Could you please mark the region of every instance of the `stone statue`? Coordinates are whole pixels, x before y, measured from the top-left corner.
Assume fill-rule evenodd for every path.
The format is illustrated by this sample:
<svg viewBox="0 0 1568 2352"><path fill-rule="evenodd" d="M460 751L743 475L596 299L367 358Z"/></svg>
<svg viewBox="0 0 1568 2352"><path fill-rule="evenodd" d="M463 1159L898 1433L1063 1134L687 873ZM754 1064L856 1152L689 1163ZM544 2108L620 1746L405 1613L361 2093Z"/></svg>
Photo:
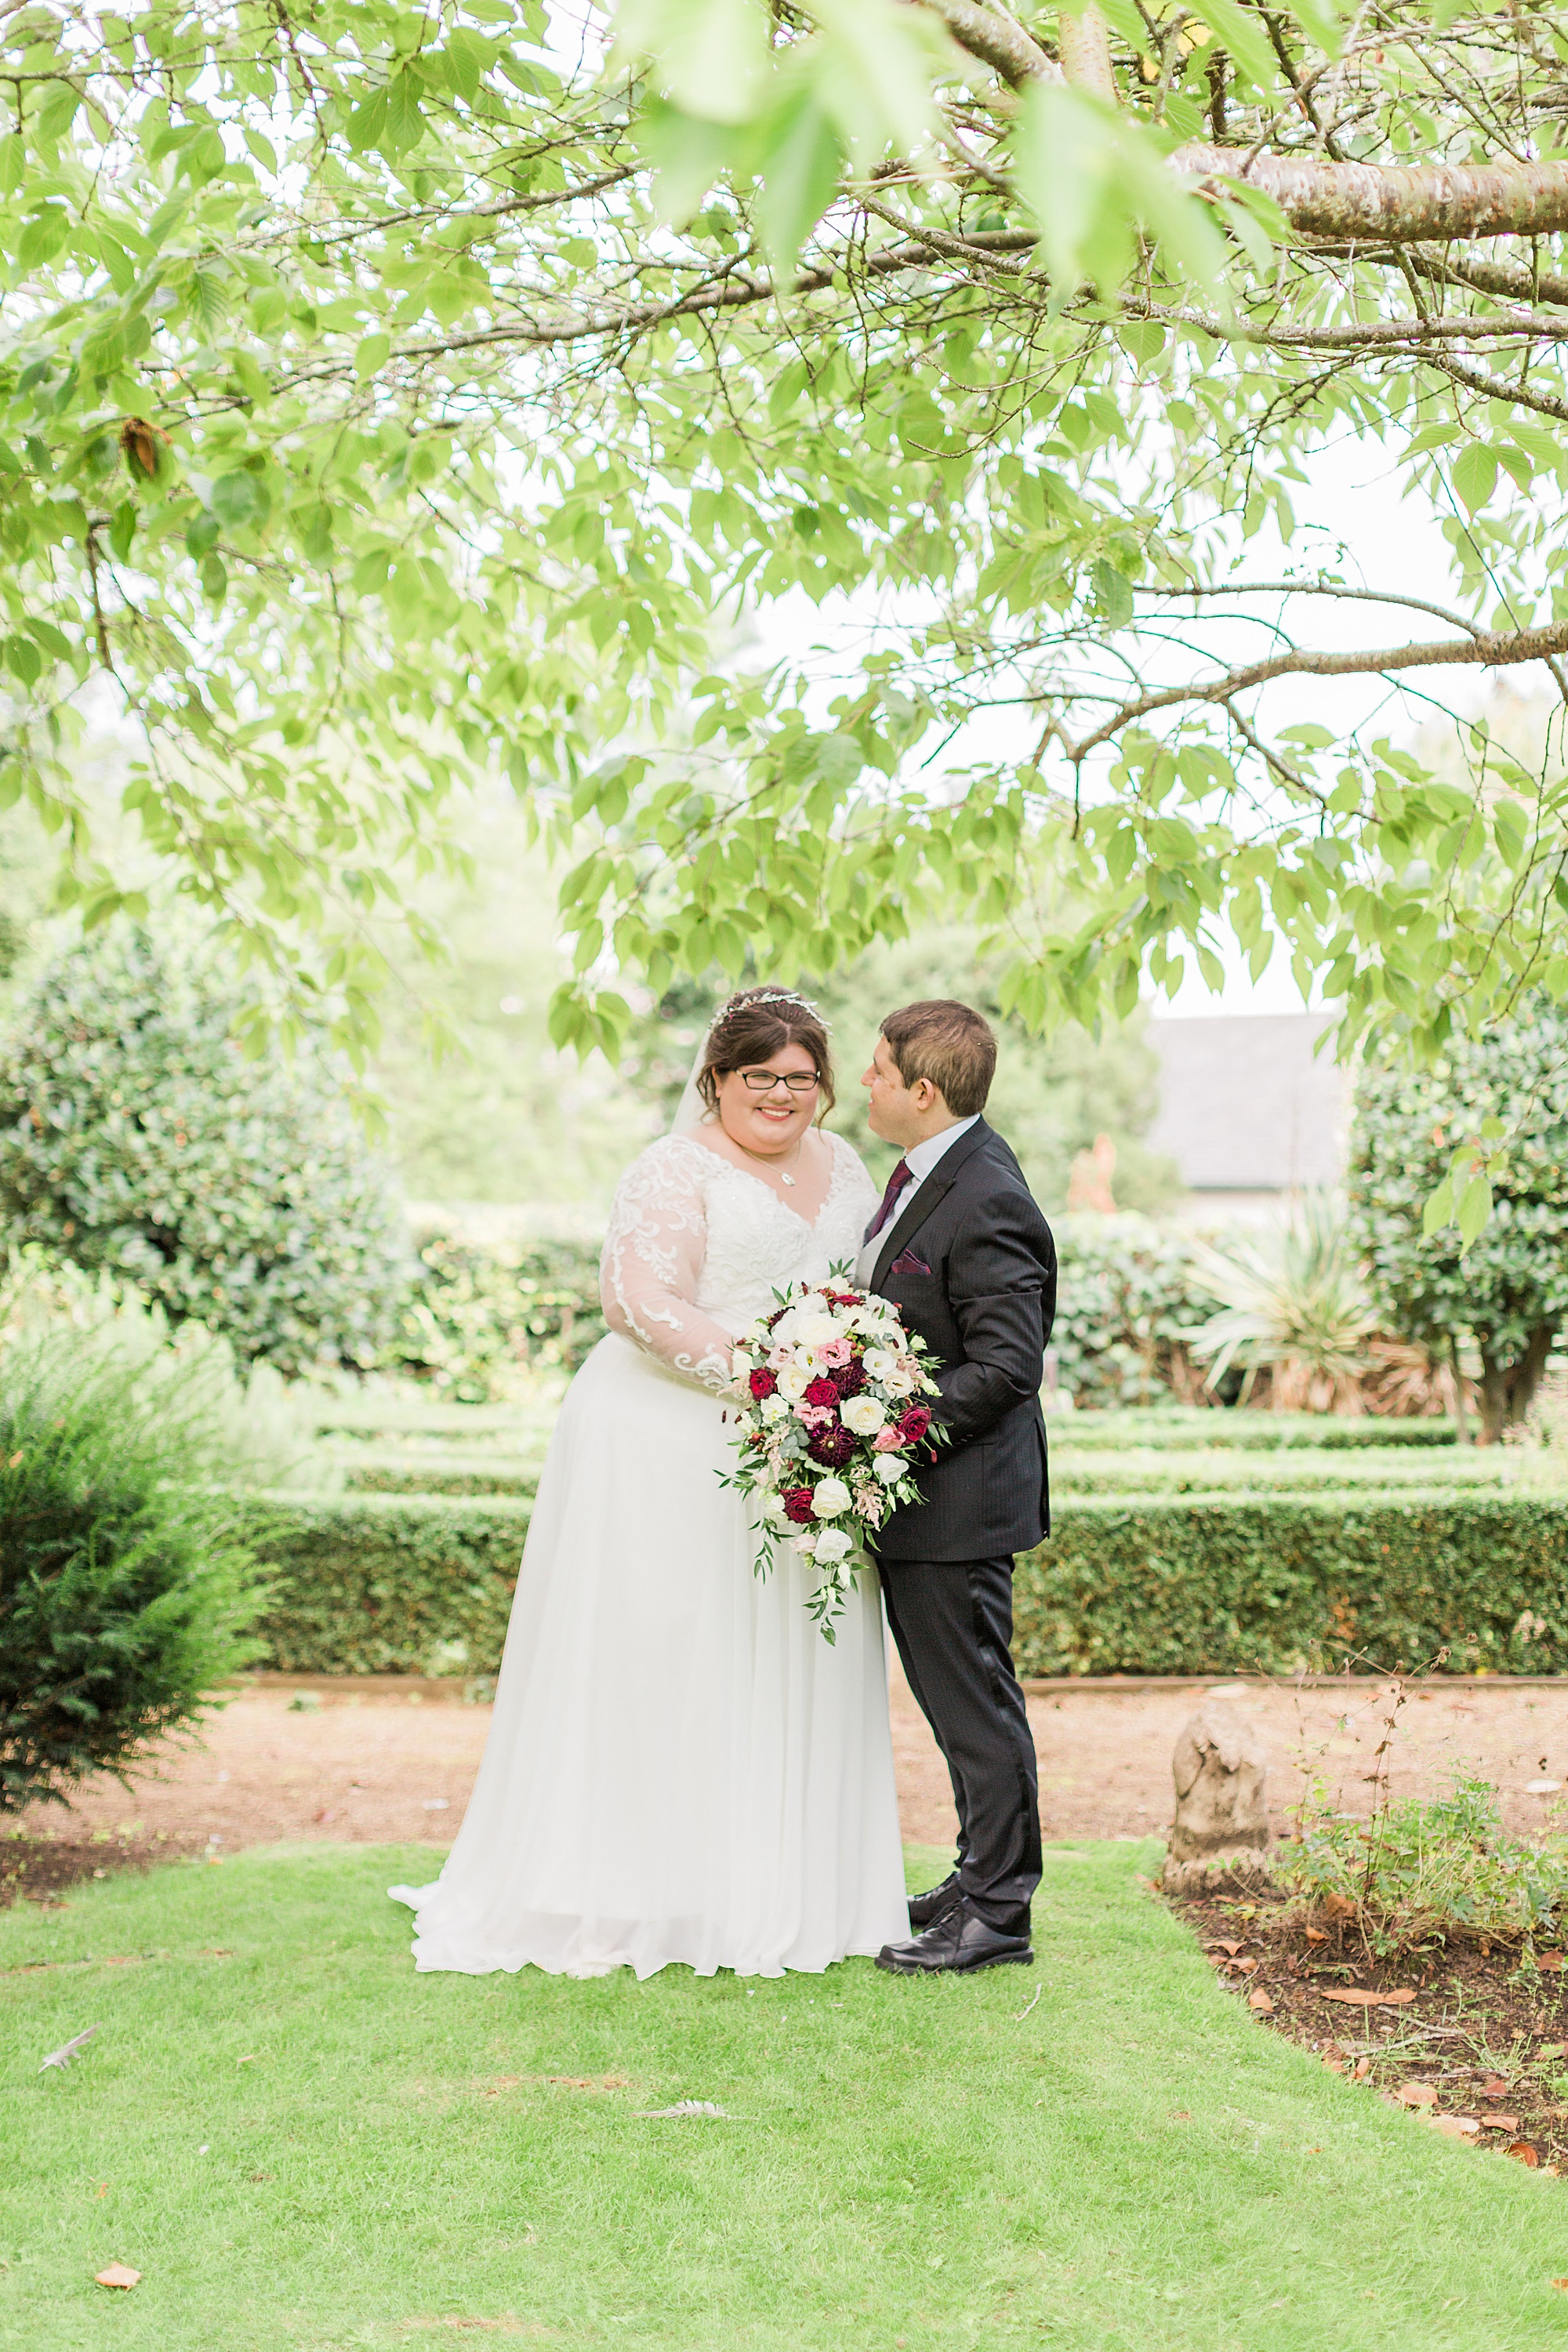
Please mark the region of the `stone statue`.
<svg viewBox="0 0 1568 2352"><path fill-rule="evenodd" d="M1224 1702L1211 1698L1186 1724L1176 1743L1173 1761L1176 1801L1174 1822L1161 1885L1167 1894L1194 1895L1216 1887L1263 1884L1269 1878L1265 1749L1254 1721Z"/></svg>

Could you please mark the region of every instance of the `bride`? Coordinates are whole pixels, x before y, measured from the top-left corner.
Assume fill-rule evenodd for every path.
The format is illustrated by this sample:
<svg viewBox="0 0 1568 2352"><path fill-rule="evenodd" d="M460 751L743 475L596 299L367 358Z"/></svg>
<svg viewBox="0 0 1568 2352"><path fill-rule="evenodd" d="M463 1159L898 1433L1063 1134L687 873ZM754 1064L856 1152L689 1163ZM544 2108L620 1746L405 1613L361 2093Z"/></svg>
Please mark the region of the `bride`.
<svg viewBox="0 0 1568 2352"><path fill-rule="evenodd" d="M813 1006L789 991L756 987L732 997L710 1027L672 1133L646 1149L620 1181L602 1260L601 1287L609 1329L569 1388L542 1473L515 1598L487 1749L459 1836L434 1885L390 1890L417 1912L417 1969L481 1973L525 1967L585 1977L629 1964L641 1978L672 1962L764 1976L824 1968L908 1935L879 1591L864 1571L829 1646L806 1613L810 1565L787 1543L766 1579L756 1577L749 1506L714 1475L732 1466L721 1402L731 1390L731 1341L787 1286L852 1260L878 1196L855 1150L816 1123L834 1101L826 1029Z"/></svg>

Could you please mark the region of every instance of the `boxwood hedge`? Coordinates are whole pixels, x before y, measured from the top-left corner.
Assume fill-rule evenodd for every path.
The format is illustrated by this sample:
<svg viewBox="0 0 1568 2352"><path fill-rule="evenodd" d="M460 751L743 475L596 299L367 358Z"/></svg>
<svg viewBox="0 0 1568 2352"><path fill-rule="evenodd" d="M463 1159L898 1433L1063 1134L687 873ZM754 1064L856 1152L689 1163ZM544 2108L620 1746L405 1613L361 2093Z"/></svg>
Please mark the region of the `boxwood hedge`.
<svg viewBox="0 0 1568 2352"><path fill-rule="evenodd" d="M1568 1672L1568 1498L1454 1491L1086 1496L1061 1503L1050 1541L1018 1562L1015 1651L1021 1672L1032 1675L1322 1671L1359 1657L1378 1669L1426 1664L1446 1648L1447 1671ZM312 1673L493 1671L499 1661L531 1507L527 1498L353 1495L320 1500L284 1494L249 1502L249 1538L271 1572L275 1593L261 1626L274 1667Z"/></svg>
<svg viewBox="0 0 1568 2352"><path fill-rule="evenodd" d="M1015 1585L1016 1654L1021 1672L1032 1675L1331 1671L1357 1657L1375 1670L1425 1664L1446 1648L1447 1672L1559 1672L1568 1668L1568 1498L1448 1491L1185 1496L1172 1498L1088 1496L1062 1505L1047 1544L1020 1560Z"/></svg>

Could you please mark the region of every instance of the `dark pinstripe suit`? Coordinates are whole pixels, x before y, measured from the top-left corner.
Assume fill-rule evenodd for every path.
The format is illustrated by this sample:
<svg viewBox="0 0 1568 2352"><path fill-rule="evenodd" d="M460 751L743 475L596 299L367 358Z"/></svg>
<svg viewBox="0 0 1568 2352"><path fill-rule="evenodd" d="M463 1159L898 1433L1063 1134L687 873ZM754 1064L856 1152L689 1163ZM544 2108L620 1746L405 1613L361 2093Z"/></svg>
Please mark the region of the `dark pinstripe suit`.
<svg viewBox="0 0 1568 2352"><path fill-rule="evenodd" d="M868 1286L892 1302L941 1361L936 1414L950 1440L918 1477L923 1501L897 1510L876 1543L889 1619L909 1681L948 1763L958 1813L960 1884L978 1912L1004 1932L1026 1932L1028 1906L1041 1871L1034 1748L1010 1654L1013 1554L1035 1546L1049 1528L1046 1437L1038 1391L1054 1310L1057 1262L1052 1236L1008 1145L981 1119L946 1152L884 1235Z"/></svg>

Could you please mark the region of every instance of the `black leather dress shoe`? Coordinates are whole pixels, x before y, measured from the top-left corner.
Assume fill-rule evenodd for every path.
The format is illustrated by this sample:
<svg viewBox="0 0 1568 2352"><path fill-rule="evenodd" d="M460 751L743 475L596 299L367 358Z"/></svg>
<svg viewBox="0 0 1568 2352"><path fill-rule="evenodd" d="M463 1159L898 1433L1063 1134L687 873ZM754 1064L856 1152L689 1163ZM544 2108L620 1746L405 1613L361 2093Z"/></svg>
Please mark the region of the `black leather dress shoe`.
<svg viewBox="0 0 1568 2352"><path fill-rule="evenodd" d="M910 1897L908 1906L910 1927L917 1934L929 1927L958 1898L959 1875L956 1869L936 1886Z"/></svg>
<svg viewBox="0 0 1568 2352"><path fill-rule="evenodd" d="M885 1945L876 1958L878 1967L891 1973L971 1972L999 1964L1032 1964L1035 1957L1026 1936L1008 1935L990 1927L962 1896L922 1932L906 1943Z"/></svg>

